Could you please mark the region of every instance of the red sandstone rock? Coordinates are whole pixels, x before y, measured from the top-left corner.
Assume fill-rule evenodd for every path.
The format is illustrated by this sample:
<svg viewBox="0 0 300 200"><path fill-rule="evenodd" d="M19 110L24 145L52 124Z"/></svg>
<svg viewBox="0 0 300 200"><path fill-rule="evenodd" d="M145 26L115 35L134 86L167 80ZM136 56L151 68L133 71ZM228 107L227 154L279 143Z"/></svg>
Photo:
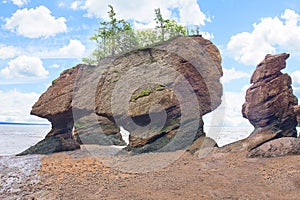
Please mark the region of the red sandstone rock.
<svg viewBox="0 0 300 200"><path fill-rule="evenodd" d="M296 113L297 117L298 124L300 127L300 105L298 105L294 107L294 112Z"/></svg>
<svg viewBox="0 0 300 200"><path fill-rule="evenodd" d="M263 61L258 65L252 76L251 80L252 86L247 90L246 97L246 101L243 106L242 112L244 117L248 119L252 125L256 128L260 127L265 129L275 130L275 131L279 130L278 137L286 136L295 137L297 133L295 128L297 124L296 117L294 111L294 107L298 102L297 98L294 96L291 84L291 77L287 74L283 74L280 70L285 68L286 64L285 60L289 57L289 54L283 53L284 54L272 55L267 55Z"/></svg>
<svg viewBox="0 0 300 200"><path fill-rule="evenodd" d="M295 155L300 154L300 141L298 138L290 137L285 137L277 139L276 139L263 144L260 146L250 151L247 156L250 157L276 157L290 155Z"/></svg>
<svg viewBox="0 0 300 200"><path fill-rule="evenodd" d="M205 135L203 131L203 127L202 116L218 107L221 103L222 87L220 80L222 75L221 58L219 51L215 45L208 40L201 37L179 37L154 47L129 53L116 58L106 72L97 89L96 102L96 111L97 115L118 119L122 122L120 125L130 132L129 144L128 149L138 152L156 151L171 143L172 139L176 137L182 138L170 149L185 148L198 138ZM190 111L194 110L200 113L196 117L190 114L184 122L187 125L182 125L180 121L182 114L182 107L184 103ZM111 103L113 95L116 90L120 98L128 98L128 107L125 101L121 101L125 103ZM145 125L158 123L164 120L159 118L164 114L161 112L165 112L166 121L163 127L157 128L154 126L144 129ZM198 117L195 135L189 136L192 131L192 121ZM182 77L184 78L192 88L193 92L180 86L183 82ZM152 112L153 118L151 122L149 115L152 105L160 105L159 109ZM143 79L141 76L153 78L152 83L142 84ZM183 101L180 102L174 88L179 88ZM186 133L178 134L180 125L185 126ZM117 87L121 80L123 86L117 91ZM197 98L194 102L188 97L193 95ZM136 124L132 125L127 122L133 119ZM189 137L194 137L184 145L185 141ZM131 87L125 87L125 85L131 85ZM133 87L137 88L131 91ZM199 107L195 108L198 103Z"/></svg>
<svg viewBox="0 0 300 200"><path fill-rule="evenodd" d="M42 94L37 102L32 106L31 114L44 118L48 119L52 124L52 128L50 132L46 135L45 139L21 153L18 155L35 154L46 154L63 151L74 150L80 148L79 143L75 141L72 134L73 124L74 124L72 112L72 108L71 104L72 100L73 84L76 79L79 69L81 65L76 66L76 67L63 71L58 78L52 81L52 85L48 88L46 92Z"/></svg>
<svg viewBox="0 0 300 200"><path fill-rule="evenodd" d="M131 132L128 150L138 149L139 153L158 150L170 143L174 142L168 150L183 149L200 137L204 136L202 116L218 107L221 103L222 89L220 79L223 74L221 64L221 56L219 51L213 43L199 36L193 37L178 37L153 47L134 51L112 58L108 57L99 61L98 66L79 65L62 73L39 99L32 108L31 114L48 119L52 124L52 129L45 139L24 153L50 153L55 149L55 151L71 150L79 147L78 143L94 143L102 145L109 145L113 144L120 145L124 142L120 136L119 129L120 125ZM143 129L150 121L151 114L153 114L154 124L164 122L163 126L156 130L152 127ZM156 78L153 82L139 85L140 78L143 73L150 77ZM112 103L113 92L116 91L117 86L121 86L117 93L124 103ZM127 119L132 119L141 129L132 128L131 124L127 123ZM183 103L186 110L190 111L191 115L182 117ZM118 84L130 72L141 73L136 75L132 74L124 79L128 82ZM181 85L185 80L191 88L186 89ZM73 138L72 130L75 126L76 142ZM161 106L151 111L153 105ZM116 123L117 118L121 120L123 124ZM185 128L185 132L180 131L180 126ZM174 92L174 88L178 89L179 93ZM181 123L179 123L182 118L186 118ZM193 102L190 96L195 97ZM57 144L59 148L53 148ZM179 97L183 99L181 103ZM151 68L157 66L159 68ZM176 136L176 140L172 139Z"/></svg>

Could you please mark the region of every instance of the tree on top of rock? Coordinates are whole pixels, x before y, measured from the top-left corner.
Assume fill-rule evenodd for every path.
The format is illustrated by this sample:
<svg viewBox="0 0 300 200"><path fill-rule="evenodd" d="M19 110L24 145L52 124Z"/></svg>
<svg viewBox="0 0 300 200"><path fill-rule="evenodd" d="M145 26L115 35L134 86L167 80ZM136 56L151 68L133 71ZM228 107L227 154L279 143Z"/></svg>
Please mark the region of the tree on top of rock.
<svg viewBox="0 0 300 200"><path fill-rule="evenodd" d="M88 58L83 58L83 62L90 64L95 64L101 59L108 56L114 56L119 54L124 53L137 48L142 48L156 44L167 40L174 37L181 35L186 35L187 33L186 27L179 24L174 20L167 19L163 19L159 8L154 10L156 16L155 20L157 24L156 28L151 30L134 30L129 22L127 22L123 19L117 19L115 10L114 10L113 6L109 5L109 12L108 10L109 21L100 22L100 26L97 30L97 32L89 39L97 43L97 48L92 52L92 57Z"/></svg>
<svg viewBox="0 0 300 200"><path fill-rule="evenodd" d="M137 45L134 42L134 37L133 30L129 22L127 22L123 19L116 19L116 13L114 10L113 6L109 5L109 12L108 10L109 21L100 22L100 26L97 31L90 39L91 40L97 42L97 49L93 51L92 58L84 58L83 60L84 62L93 63L97 62L100 59L107 56L113 56L122 52L124 52L128 49L131 49Z"/></svg>
<svg viewBox="0 0 300 200"><path fill-rule="evenodd" d="M161 37L161 41L164 41L168 39L172 38L176 36L182 35L186 35L187 33L186 27L183 26L179 24L174 20L168 19L163 19L160 9L160 8L156 9L155 8L155 13L156 17L155 20L157 25L156 28L160 30Z"/></svg>

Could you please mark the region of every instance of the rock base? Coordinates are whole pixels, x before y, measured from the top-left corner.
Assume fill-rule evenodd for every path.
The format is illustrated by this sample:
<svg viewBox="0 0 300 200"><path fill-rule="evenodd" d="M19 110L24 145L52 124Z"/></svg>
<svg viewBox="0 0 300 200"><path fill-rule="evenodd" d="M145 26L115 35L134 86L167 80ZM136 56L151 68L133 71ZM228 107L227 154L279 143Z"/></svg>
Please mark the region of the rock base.
<svg viewBox="0 0 300 200"><path fill-rule="evenodd" d="M290 137L283 137L285 138L281 138L273 140L263 144L260 146L252 150L248 153L247 157L276 157L290 155L300 155L300 141L298 138Z"/></svg>
<svg viewBox="0 0 300 200"><path fill-rule="evenodd" d="M19 156L30 154L49 154L57 152L66 151L70 151L78 149L80 149L80 147L79 143L74 140L71 133L69 134L64 134L56 135L49 137L47 137L35 145L20 153L16 155Z"/></svg>

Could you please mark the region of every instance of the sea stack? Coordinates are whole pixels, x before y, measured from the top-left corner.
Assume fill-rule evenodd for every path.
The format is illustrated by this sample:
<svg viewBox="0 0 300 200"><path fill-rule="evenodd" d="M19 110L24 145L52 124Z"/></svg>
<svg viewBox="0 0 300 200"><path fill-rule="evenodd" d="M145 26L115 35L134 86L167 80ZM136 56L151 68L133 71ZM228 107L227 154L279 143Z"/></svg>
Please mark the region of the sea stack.
<svg viewBox="0 0 300 200"><path fill-rule="evenodd" d="M101 59L97 66L83 65L78 65L63 72L33 106L31 114L48 119L52 125L52 129L42 141L25 151L20 155L39 153L43 154L80 148L79 144L120 145L127 145L120 135L120 126L130 132L129 143L126 149L134 153L142 153L158 151L175 151L179 149L187 149L192 144L190 151L194 152L207 143L203 127L202 116L216 109L221 103L223 89L219 79L223 76L220 52L212 42L200 36L192 36L186 37L180 36L157 45L142 49L134 50L121 55ZM217 144L208 138L212 145Z"/></svg>
<svg viewBox="0 0 300 200"><path fill-rule="evenodd" d="M221 104L222 86L220 79L223 74L222 70L220 53L216 46L210 41L199 36L191 36L189 37L179 37L175 38L153 47L127 53L114 59L113 64L109 66L100 82L96 92L96 114L110 120L114 119L119 122L119 126L122 126L130 132L129 143L126 149L134 153L142 153L158 151L174 151L180 149L186 149L196 140L204 136L202 116L216 109ZM197 148L201 148L201 144L192 150L194 152ZM112 104L112 99L115 97L116 102ZM187 88L185 83L192 87Z"/></svg>
<svg viewBox="0 0 300 200"><path fill-rule="evenodd" d="M243 105L242 112L244 117L248 119L255 129L252 135L257 133L262 134L265 132L275 132L277 133L276 137L296 137L297 135L296 127L297 123L296 116L294 108L298 103L297 97L293 93L291 77L287 74L284 74L280 71L286 67L286 60L289 56L289 54L283 53L282 54L272 55L268 54L262 62L258 64L251 78L251 86L246 93L246 101Z"/></svg>
<svg viewBox="0 0 300 200"><path fill-rule="evenodd" d="M17 155L36 154L49 154L51 153L79 149L80 147L79 143L74 140L73 135L73 127L74 123L71 104L72 100L73 84L76 79L80 65L76 66L76 67L63 71L58 78L52 81L52 85L41 95L36 103L32 106L31 114L42 118L46 118L50 123L51 121L52 128L43 140L19 154Z"/></svg>

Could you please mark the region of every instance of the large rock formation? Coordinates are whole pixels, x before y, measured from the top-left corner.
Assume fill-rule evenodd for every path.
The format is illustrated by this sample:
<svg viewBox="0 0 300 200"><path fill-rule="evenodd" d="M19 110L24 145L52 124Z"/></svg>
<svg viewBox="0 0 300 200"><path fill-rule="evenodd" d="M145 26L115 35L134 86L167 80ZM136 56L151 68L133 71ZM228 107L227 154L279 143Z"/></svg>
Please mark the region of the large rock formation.
<svg viewBox="0 0 300 200"><path fill-rule="evenodd" d="M272 55L267 55L263 61L257 66L251 78L251 87L247 90L246 97L246 101L243 106L242 111L244 117L248 119L255 129L262 128L265 130L271 130L278 133L276 137L281 137L286 136L295 137L297 136L296 127L297 123L296 116L294 112L294 106L298 104L297 98L293 95L293 91L291 85L291 79L288 74L284 74L280 71L286 67L286 60L289 56L289 54L283 53L284 54Z"/></svg>
<svg viewBox="0 0 300 200"><path fill-rule="evenodd" d="M221 103L222 87L219 80L222 75L221 58L219 51L211 42L201 37L180 37L155 47L129 53L123 56L116 58L101 79L96 94L96 111L97 115L118 121L119 126L122 126L130 132L129 144L127 149L136 152L144 152L160 150L173 150L187 147L195 140L201 136L204 136L203 129L202 115L214 110ZM159 105L159 108L151 110L155 105ZM174 143L168 146L173 139ZM187 83L190 88L185 85Z"/></svg>
<svg viewBox="0 0 300 200"><path fill-rule="evenodd" d="M300 126L300 105L298 105L294 107L294 111L297 116L298 125Z"/></svg>
<svg viewBox="0 0 300 200"><path fill-rule="evenodd" d="M300 153L300 141L298 138L290 137L282 137L284 138L279 138L265 143L250 151L247 156L250 157L276 157L290 155L299 155Z"/></svg>
<svg viewBox="0 0 300 200"><path fill-rule="evenodd" d="M249 151L247 157L273 157L298 154L300 153L300 143L298 138L296 138L297 134L296 129L297 122L294 107L298 102L297 98L293 95L293 91L291 87L291 77L287 74L283 74L280 70L285 68L286 64L285 60L289 57L289 54L282 53L284 54L272 55L267 55L263 61L258 65L251 78L251 87L247 90L246 97L246 101L243 106L242 111L244 117L248 119L255 129L249 137L245 139L226 146L221 149L221 151L229 152L230 151Z"/></svg>
<svg viewBox="0 0 300 200"><path fill-rule="evenodd" d="M45 139L21 153L19 155L31 154L35 153L46 154L62 151L72 150L80 148L79 144L73 138L72 130L74 122L73 118L71 102L72 102L73 83L75 82L79 69L83 65L79 65L75 67L64 71L60 75L56 80L52 81L52 85L48 88L46 92L42 94L37 102L33 105L32 109L31 114L44 118L48 119L52 124L52 128L50 132L46 135Z"/></svg>
<svg viewBox="0 0 300 200"><path fill-rule="evenodd" d="M257 66L251 78L251 85L246 94L246 101L243 105L242 112L244 117L248 119L255 128L249 137L245 139L226 145L217 151L225 152L248 151L247 157L273 157L298 154L300 153L300 143L298 138L296 138L297 134L296 129L297 122L295 112L299 112L298 107L294 107L298 102L297 98L293 95L293 91L291 85L291 79L289 75L281 72L286 66L286 60L289 56L289 54L282 53L284 54L272 55L266 55L265 59Z"/></svg>
<svg viewBox="0 0 300 200"><path fill-rule="evenodd" d="M120 125L130 132L128 150L140 153L152 151L170 151L187 148L190 144L202 136L204 137L202 116L218 107L221 103L222 87L220 80L222 73L220 53L214 44L198 35L194 37L178 37L159 45L144 49L136 50L114 58L106 58L101 60L97 66L80 65L64 72L40 98L38 102L34 105L31 113L49 120L52 124L52 129L45 139L66 135L72 144L81 143L85 144L116 145L125 145L120 132ZM36 148L41 148L37 145L34 150L27 153L41 153ZM71 133L75 126L75 140ZM202 146L198 144L191 152Z"/></svg>

